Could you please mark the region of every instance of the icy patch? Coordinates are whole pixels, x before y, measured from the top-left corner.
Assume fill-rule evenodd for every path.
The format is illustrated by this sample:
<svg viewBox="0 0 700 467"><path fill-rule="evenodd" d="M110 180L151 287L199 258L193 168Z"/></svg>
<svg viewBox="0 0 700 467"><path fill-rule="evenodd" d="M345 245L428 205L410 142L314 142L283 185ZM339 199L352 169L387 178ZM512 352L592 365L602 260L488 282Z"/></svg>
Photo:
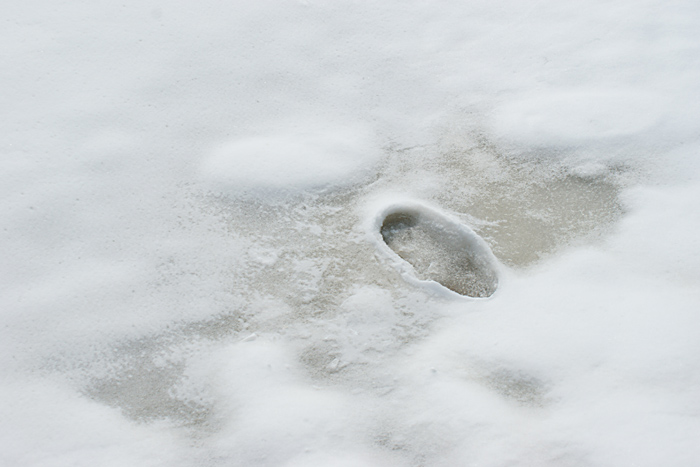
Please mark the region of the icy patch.
<svg viewBox="0 0 700 467"><path fill-rule="evenodd" d="M420 282L436 283L460 295L477 298L485 298L491 296L498 286L497 261L486 243L470 228L444 215L425 206L411 203L393 205L383 211L378 218L375 226L378 230L384 243L397 255L412 266L412 271ZM404 277L410 277L409 271L404 271Z"/></svg>
<svg viewBox="0 0 700 467"><path fill-rule="evenodd" d="M347 186L357 182L370 173L380 154L365 130L355 128L312 125L313 127L291 128L259 135L232 140L217 147L201 166L200 173L203 180L215 190L235 195L243 193L268 193L281 192L285 193L310 189L325 188L329 186Z"/></svg>

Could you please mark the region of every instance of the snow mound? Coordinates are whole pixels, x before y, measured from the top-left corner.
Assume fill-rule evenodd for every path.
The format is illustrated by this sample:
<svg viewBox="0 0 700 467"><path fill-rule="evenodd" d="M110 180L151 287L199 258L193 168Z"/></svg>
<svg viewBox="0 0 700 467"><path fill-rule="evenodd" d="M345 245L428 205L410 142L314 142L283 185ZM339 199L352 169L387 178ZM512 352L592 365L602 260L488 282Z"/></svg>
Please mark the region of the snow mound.
<svg viewBox="0 0 700 467"><path fill-rule="evenodd" d="M573 88L532 95L506 103L498 107L492 116L495 130L497 134L521 143L539 145L569 145L591 140L610 139L640 134L647 131L661 121L665 113L663 98L641 90L599 89Z"/></svg>
<svg viewBox="0 0 700 467"><path fill-rule="evenodd" d="M244 193L253 194L287 193L305 190L348 186L367 176L378 159L379 153L368 134L361 129L349 127L319 126L315 124L314 128L291 128L280 131L232 140L219 145L202 164L200 172L203 179L213 190L235 195Z"/></svg>

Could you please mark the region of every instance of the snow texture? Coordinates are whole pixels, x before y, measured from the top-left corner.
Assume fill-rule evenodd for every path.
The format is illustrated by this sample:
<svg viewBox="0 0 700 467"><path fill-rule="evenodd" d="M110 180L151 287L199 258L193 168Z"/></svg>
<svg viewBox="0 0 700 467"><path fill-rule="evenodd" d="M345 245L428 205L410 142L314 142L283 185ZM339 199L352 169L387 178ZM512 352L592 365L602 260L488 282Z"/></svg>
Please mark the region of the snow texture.
<svg viewBox="0 0 700 467"><path fill-rule="evenodd" d="M5 2L0 33L1 72L0 269L0 466L280 466L289 467L548 466L552 467L695 466L700 463L700 109L700 8L695 1L623 0L585 2L490 0L427 2L286 1L57 2ZM404 237L415 264L402 260L381 236L387 206L407 207L407 200L438 214L445 229L479 239L499 282L495 293L475 299L444 293L458 252L426 223L425 248Z"/></svg>

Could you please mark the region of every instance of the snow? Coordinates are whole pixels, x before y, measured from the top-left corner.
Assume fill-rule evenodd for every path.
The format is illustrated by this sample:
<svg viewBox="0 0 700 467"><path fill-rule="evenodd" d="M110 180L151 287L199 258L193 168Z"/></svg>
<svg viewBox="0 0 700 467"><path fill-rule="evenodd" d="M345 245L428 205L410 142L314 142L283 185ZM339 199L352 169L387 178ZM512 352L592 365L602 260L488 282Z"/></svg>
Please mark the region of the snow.
<svg viewBox="0 0 700 467"><path fill-rule="evenodd" d="M549 90L545 93L537 94L502 105L495 111L493 119L496 133L515 140L519 143L531 145L574 145L593 140L601 141L637 135L650 130L664 118L664 99L642 90L636 91L630 88L608 89L580 89L574 88L563 90Z"/></svg>
<svg viewBox="0 0 700 467"><path fill-rule="evenodd" d="M693 466L700 460L700 315L700 178L698 118L700 114L699 8L692 1L489 2L221 2L35 2L8 4L0 34L3 139L0 143L0 241L0 394L0 464L36 466L455 466ZM404 280L409 267L395 258L378 230L386 208L410 202L440 213L455 229L482 237L498 262L498 292L479 300L433 293L423 280Z"/></svg>
<svg viewBox="0 0 700 467"><path fill-rule="evenodd" d="M211 184L213 190L240 195L244 193L277 193L327 187L337 187L361 180L362 176L371 173L380 153L363 132L345 127L329 127L322 124L314 124L303 128L293 128L289 130L231 141L215 149L209 159L205 161L201 170L202 178Z"/></svg>

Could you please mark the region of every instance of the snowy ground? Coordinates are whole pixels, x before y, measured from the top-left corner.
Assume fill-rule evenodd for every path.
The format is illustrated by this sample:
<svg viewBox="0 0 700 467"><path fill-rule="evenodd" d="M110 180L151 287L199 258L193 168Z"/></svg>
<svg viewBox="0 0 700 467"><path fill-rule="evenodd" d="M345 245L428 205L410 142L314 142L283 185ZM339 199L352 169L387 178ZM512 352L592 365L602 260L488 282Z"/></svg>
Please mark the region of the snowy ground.
<svg viewBox="0 0 700 467"><path fill-rule="evenodd" d="M39 0L6 4L0 30L2 127L0 309L0 464L10 466L557 466L696 466L700 461L700 63L700 8L695 1L520 1L370 2L331 1L68 2ZM377 240L376 216L386 205L405 202L429 205L472 228L487 241L499 263L499 289L488 299L457 298L404 278Z"/></svg>

